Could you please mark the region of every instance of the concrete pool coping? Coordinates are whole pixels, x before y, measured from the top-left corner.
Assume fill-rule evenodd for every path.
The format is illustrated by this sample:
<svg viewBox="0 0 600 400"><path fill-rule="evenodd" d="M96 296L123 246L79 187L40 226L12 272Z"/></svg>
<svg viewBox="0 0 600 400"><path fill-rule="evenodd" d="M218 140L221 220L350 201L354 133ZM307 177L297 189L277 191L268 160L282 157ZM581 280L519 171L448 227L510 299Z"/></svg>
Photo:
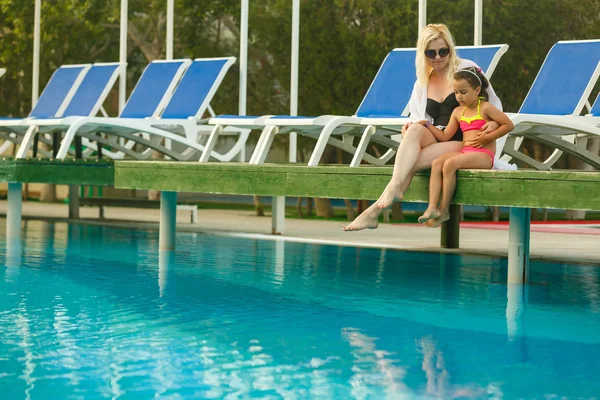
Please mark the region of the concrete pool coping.
<svg viewBox="0 0 600 400"><path fill-rule="evenodd" d="M190 224L188 213L178 213L178 232L227 235L232 236L349 246L395 249L400 250L489 255L506 257L508 253L508 229L488 229L483 225L466 224L461 227L460 249L448 250L439 248L439 230L426 228L418 224L380 224L379 229L356 232L343 232L341 228L345 224L340 221L311 220L290 218L286 219L286 234L281 236L270 235L271 223L270 214L260 217L255 216L252 211L198 209L198 224ZM98 219L98 208L81 207L79 220L68 220L68 204L23 202L23 219L130 228L158 230L160 211L155 209L138 209L114 207L107 207L105 211L105 219ZM600 236L576 229L572 229L573 233L569 233L567 228L556 231L539 231L531 229L531 259L537 260L589 264L600 266ZM7 204L6 200L0 200L0 216L6 216Z"/></svg>

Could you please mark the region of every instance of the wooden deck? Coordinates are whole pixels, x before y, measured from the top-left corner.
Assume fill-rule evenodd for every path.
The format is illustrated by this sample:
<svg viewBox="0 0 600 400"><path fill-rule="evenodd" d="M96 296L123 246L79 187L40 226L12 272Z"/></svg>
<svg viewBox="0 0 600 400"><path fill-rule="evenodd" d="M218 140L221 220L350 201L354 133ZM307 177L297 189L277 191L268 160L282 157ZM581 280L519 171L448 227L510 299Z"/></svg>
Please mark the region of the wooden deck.
<svg viewBox="0 0 600 400"><path fill-rule="evenodd" d="M274 164L252 165L236 163L213 163L146 161L115 161L115 187L133 189L148 189L220 194L278 196L366 199L376 200L390 179L392 167L370 167L350 168L346 166L327 166L311 167L295 165ZM600 210L600 172L578 171L536 171L530 170L510 171L464 170L458 172L458 181L454 204L467 204L535 208L551 208L593 210ZM410 189L406 194L404 201L415 202L427 202L429 178L428 173L415 176Z"/></svg>

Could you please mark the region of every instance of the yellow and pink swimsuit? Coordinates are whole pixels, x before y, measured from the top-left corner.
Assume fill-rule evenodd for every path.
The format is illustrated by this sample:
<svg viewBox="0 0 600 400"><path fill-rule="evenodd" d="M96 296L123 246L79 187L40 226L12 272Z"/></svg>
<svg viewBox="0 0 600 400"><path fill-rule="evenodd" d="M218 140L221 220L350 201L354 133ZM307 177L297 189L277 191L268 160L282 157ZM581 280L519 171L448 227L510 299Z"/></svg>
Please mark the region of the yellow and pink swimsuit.
<svg viewBox="0 0 600 400"><path fill-rule="evenodd" d="M480 107L481 99L478 99L477 114L472 117L465 117L464 115L466 110L466 106L459 121L460 127L463 133L473 130L480 130L488 122L480 115ZM494 156L493 152L488 149L482 148L478 148L470 146L465 146L459 151L462 153L479 152L487 154L491 158L493 164Z"/></svg>

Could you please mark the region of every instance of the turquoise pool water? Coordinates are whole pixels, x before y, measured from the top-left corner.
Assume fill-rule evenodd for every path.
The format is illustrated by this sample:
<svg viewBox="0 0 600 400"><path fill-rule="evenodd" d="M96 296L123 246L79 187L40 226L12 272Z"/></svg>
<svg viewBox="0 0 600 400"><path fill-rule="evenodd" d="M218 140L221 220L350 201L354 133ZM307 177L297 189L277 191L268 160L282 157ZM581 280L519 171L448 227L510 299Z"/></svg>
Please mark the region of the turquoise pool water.
<svg viewBox="0 0 600 400"><path fill-rule="evenodd" d="M173 254L158 254L158 232L26 222L22 255L8 253L3 239L0 258L6 261L0 272L0 392L3 399L136 398L395 399L432 399L595 398L600 394L600 373L597 367L600 350L600 268L534 262L529 289L506 286L506 261L502 259L316 245L190 234L178 234L178 250Z"/></svg>

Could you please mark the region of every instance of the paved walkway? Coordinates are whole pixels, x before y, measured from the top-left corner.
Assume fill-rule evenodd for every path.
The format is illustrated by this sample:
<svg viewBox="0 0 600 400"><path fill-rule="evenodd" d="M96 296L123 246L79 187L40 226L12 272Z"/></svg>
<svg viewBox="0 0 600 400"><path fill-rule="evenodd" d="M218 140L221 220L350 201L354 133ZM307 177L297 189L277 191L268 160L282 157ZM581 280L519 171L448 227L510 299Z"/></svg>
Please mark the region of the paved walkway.
<svg viewBox="0 0 600 400"><path fill-rule="evenodd" d="M357 246L381 247L416 250L439 251L440 230L426 228L418 224L381 224L379 229L348 233L341 230L344 223L333 221L286 219L285 238L298 241L308 241ZM600 227L581 225L533 225L531 235L531 258L540 259L590 263L600 266ZM93 224L103 224L120 227L158 229L159 210L110 207L105 209L105 220L98 219L98 208L82 207L80 212L81 220L71 221L67 220L68 209L66 204L52 204L26 201L23 205L23 217L28 218L35 218ZM271 239L271 216L257 217L251 211L223 210L200 210L198 212L198 224L190 224L190 212L179 211L177 218L179 232L203 232L225 234L258 236ZM506 256L508 247L508 225L466 223L461 225L460 252L489 254ZM6 215L6 201L0 201L0 215Z"/></svg>

